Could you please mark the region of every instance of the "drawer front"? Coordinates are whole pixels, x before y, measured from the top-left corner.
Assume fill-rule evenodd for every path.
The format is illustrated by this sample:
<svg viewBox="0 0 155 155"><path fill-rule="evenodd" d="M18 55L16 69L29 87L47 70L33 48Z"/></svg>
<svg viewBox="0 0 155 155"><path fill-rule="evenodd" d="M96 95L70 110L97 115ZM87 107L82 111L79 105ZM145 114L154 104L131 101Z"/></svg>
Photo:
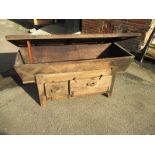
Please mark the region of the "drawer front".
<svg viewBox="0 0 155 155"><path fill-rule="evenodd" d="M70 81L70 95L71 97L85 95L92 94L103 93L108 91L111 85L112 80L112 76L99 76L99 77L83 79L73 80Z"/></svg>
<svg viewBox="0 0 155 155"><path fill-rule="evenodd" d="M64 98L68 97L68 93L69 95L68 90L68 81L64 81L66 82L59 82L49 83L45 83L45 93L47 98L58 99L60 98Z"/></svg>
<svg viewBox="0 0 155 155"><path fill-rule="evenodd" d="M111 69L105 69L103 70L94 70L90 71L74 72L61 73L53 74L38 74L36 75L36 79L39 95L40 101L43 106L46 100L47 99L60 99L85 95L101 93L108 93L111 86L112 77L111 74Z"/></svg>

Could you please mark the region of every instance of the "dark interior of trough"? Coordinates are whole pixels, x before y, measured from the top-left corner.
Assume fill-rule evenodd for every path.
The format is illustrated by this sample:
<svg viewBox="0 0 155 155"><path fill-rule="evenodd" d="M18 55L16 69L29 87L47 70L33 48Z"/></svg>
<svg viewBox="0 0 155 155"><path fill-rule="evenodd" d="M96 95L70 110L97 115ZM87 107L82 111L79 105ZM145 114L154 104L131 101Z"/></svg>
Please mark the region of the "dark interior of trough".
<svg viewBox="0 0 155 155"><path fill-rule="evenodd" d="M106 49L104 50L106 51L104 51L97 57L98 59L107 58L121 57L125 56L129 56L131 55L124 50L118 46L114 44L112 44Z"/></svg>
<svg viewBox="0 0 155 155"><path fill-rule="evenodd" d="M80 44L60 45L55 45L49 46L51 45L37 46L32 46L32 51L33 63L44 63L51 62L49 63L56 62L75 61L83 60L100 59L109 58L120 57L129 56L131 55L115 44L111 43L101 44ZM28 54L28 50L27 47L20 47L20 53L24 64L30 63Z"/></svg>

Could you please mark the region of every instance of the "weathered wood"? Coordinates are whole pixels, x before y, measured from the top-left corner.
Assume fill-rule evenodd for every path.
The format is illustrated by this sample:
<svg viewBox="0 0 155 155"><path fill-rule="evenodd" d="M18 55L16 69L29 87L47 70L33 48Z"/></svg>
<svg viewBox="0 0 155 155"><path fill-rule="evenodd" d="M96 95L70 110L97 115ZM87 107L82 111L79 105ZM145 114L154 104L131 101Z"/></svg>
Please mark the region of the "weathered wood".
<svg viewBox="0 0 155 155"><path fill-rule="evenodd" d="M95 34L84 34L80 35L60 35L38 36L8 36L7 39L15 44L20 47L15 64L15 69L18 74L24 83L32 83L36 82L37 84L41 106L47 106L47 99L51 99L68 98L79 96L94 94L105 93L109 96L111 95L114 83L116 73L119 72L125 71L129 64L133 61L134 57L130 52L123 48L119 45L112 42L137 36L137 34ZM28 48L24 44L29 41L31 42L31 50L29 47L29 52L31 51L33 54L33 60L30 60L30 56L27 52Z"/></svg>
<svg viewBox="0 0 155 155"><path fill-rule="evenodd" d="M47 104L47 99L53 99L51 100L58 99L67 98L79 96L84 95L96 94L105 92L106 94L108 89L111 85L112 78L111 73L111 69L107 69L105 70L97 70L78 72L71 72L55 74L36 74L36 81L40 98L40 102L41 106L46 106Z"/></svg>
<svg viewBox="0 0 155 155"><path fill-rule="evenodd" d="M61 45L53 46L32 46L31 51L33 51L33 63L51 62L55 62L75 60L93 59L96 59L104 50L110 46L110 42L109 44L94 44L86 45L88 44L78 45L67 45L59 46ZM21 47L20 50L20 52L23 58L25 63L31 63L29 54L27 52L27 47Z"/></svg>
<svg viewBox="0 0 155 155"><path fill-rule="evenodd" d="M32 63L33 63L32 54L31 45L30 41L27 41L27 46L28 54L29 62Z"/></svg>
<svg viewBox="0 0 155 155"><path fill-rule="evenodd" d="M123 40L123 37L127 37L127 38L140 36L140 33L111 33L109 34L64 34L66 35L62 34L58 34L46 35L10 35L6 36L6 40L10 41L13 40L30 40L45 39L45 40L50 39L73 39L88 38L88 39L93 38L97 39L98 38L106 38L104 39L111 38L122 38Z"/></svg>
<svg viewBox="0 0 155 155"><path fill-rule="evenodd" d="M25 83L31 83L35 82L35 74L39 74L55 73L74 72L79 71L88 71L93 69L94 70L100 70L110 67L108 68L115 67L117 72L124 71L132 61L134 57L127 51L122 48L118 45L116 44L109 47L107 44L106 46L108 46L104 52L102 52L101 56L97 56L99 57L95 59L85 60L79 60L60 62L47 63L27 64L23 64L25 63L25 59L24 58L24 63L20 61L21 63L20 65L19 62L16 61L15 66L15 68L17 72L21 78L24 84ZM18 56L17 60L20 59L21 55L19 53ZM108 50L115 50L117 50L112 52ZM61 58L62 56L59 55L61 60ZM100 48L97 50L101 50ZM88 55L90 54L85 54ZM108 58L111 57L113 58ZM108 52L108 56L107 54Z"/></svg>
<svg viewBox="0 0 155 155"><path fill-rule="evenodd" d="M12 35L6 36L6 40L7 40L16 45L21 47L26 46L26 41L29 40L30 40L32 45L34 46L37 45L42 45L59 44L81 44L104 43L110 43L118 41L120 41L135 37L140 36L140 34L138 33L112 33L110 34L64 34L44 35Z"/></svg>
<svg viewBox="0 0 155 155"><path fill-rule="evenodd" d="M111 58L95 60L91 60L75 61L66 62L52 63L45 63L35 64L31 64L15 65L16 72L18 73L24 83L34 83L35 81L35 74L38 74L59 73L84 71L98 70L101 70L107 68L115 67L117 72L125 71L129 64L133 61L133 57L124 57L122 58Z"/></svg>
<svg viewBox="0 0 155 155"><path fill-rule="evenodd" d="M62 82L47 83L45 83L45 91L47 98L53 99L57 99L66 98L69 96L68 89L68 81L60 81Z"/></svg>
<svg viewBox="0 0 155 155"><path fill-rule="evenodd" d="M44 82L41 77L36 75L36 80L38 91L39 96L40 104L42 107L46 107L47 105L47 100L44 89Z"/></svg>
<svg viewBox="0 0 155 155"><path fill-rule="evenodd" d="M78 79L72 80L70 81L70 85L71 91L70 89L71 95L71 97L79 96L83 95L94 94L94 92L96 93L100 93L107 92L107 91L111 84L112 76L101 76L101 77L82 79Z"/></svg>
<svg viewBox="0 0 155 155"><path fill-rule="evenodd" d="M83 71L77 72L79 71L69 72L63 73L47 74L36 74L39 76L43 78L43 80L47 82L48 83L55 82L66 81L75 79L80 80L78 79L91 78L96 78L96 77L100 78L101 76L110 75L112 74L112 70L109 68L104 68L106 69L99 70Z"/></svg>

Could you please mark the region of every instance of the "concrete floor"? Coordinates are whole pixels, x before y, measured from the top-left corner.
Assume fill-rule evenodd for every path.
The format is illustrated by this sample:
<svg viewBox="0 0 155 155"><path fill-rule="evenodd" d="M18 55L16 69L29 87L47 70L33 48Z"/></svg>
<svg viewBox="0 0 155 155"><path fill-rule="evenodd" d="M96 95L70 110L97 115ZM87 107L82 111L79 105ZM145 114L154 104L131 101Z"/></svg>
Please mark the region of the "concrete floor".
<svg viewBox="0 0 155 155"><path fill-rule="evenodd" d="M155 65L146 61L143 64L139 65L133 62L128 69L126 73L117 75L112 96L108 98L102 95L98 95L73 99L69 100L49 101L47 108L41 108L38 104L38 98L36 85L22 85L18 84L18 80L9 75L14 75L12 69L14 61L18 48L5 41L4 36L8 34L26 34L27 30L19 25L7 20L0 20L0 44L1 42L0 51L0 95L0 134L155 134Z"/></svg>

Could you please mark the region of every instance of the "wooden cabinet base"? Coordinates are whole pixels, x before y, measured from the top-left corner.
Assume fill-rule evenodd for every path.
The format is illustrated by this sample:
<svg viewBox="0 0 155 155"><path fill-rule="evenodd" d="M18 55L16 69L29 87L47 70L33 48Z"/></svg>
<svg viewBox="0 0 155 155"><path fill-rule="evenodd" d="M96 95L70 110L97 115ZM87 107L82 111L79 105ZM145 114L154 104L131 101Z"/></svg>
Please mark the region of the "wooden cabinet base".
<svg viewBox="0 0 155 155"><path fill-rule="evenodd" d="M107 96L111 96L114 82L114 79L115 75L113 74L111 69L108 68L104 70L97 70L78 72L71 72L55 74L36 74L36 82L37 84L40 101L40 105L42 106L46 106L47 104L47 100L49 99L53 100L57 99L72 98L82 96L97 94L107 94Z"/></svg>

